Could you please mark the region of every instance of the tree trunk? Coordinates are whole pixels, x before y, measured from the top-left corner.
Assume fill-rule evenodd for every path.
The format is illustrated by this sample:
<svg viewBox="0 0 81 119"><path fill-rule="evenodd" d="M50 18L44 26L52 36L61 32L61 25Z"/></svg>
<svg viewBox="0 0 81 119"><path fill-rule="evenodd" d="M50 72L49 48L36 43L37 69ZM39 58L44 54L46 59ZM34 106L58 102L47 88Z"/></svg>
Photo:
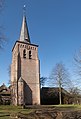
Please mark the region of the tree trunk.
<svg viewBox="0 0 81 119"><path fill-rule="evenodd" d="M59 87L59 101L61 106L62 102L62 96L61 93L62 95L61 91L61 87Z"/></svg>
<svg viewBox="0 0 81 119"><path fill-rule="evenodd" d="M61 84L60 79L59 82L59 103L61 106L62 102L62 95Z"/></svg>

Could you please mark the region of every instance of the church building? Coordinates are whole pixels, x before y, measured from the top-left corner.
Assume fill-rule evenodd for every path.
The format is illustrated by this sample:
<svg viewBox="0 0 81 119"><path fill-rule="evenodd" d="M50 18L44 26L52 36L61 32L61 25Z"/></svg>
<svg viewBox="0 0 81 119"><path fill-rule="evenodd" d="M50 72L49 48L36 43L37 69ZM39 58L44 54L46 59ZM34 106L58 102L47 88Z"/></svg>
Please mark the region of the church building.
<svg viewBox="0 0 81 119"><path fill-rule="evenodd" d="M38 56L38 45L34 44L31 43L29 34L28 29L26 18L26 15L23 15L23 18L21 30L19 40L15 42L15 43L12 50L12 55L11 72L11 95L12 99L11 100L13 105L40 105L40 64Z"/></svg>

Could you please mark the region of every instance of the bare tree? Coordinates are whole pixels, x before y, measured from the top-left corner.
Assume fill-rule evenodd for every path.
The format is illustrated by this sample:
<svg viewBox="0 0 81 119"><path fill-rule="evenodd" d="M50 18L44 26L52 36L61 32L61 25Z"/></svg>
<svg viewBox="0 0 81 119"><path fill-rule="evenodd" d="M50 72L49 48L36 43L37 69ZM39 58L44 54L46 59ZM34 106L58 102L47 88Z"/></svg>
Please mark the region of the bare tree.
<svg viewBox="0 0 81 119"><path fill-rule="evenodd" d="M74 87L70 88L69 93L70 91L70 94L74 95L78 95L76 96L80 95L80 89L77 88L77 87Z"/></svg>
<svg viewBox="0 0 81 119"><path fill-rule="evenodd" d="M71 102L75 104L80 104L81 103L80 98L81 100L81 90L77 87L71 87L69 90L70 95L72 98Z"/></svg>
<svg viewBox="0 0 81 119"><path fill-rule="evenodd" d="M0 49L3 48L4 43L6 40L5 36L2 30L3 29L1 25L0 26ZM0 12L1 12L4 6L4 1L6 0L0 0Z"/></svg>
<svg viewBox="0 0 81 119"><path fill-rule="evenodd" d="M11 65L9 65L8 70L9 78L9 82L7 83L11 85Z"/></svg>
<svg viewBox="0 0 81 119"><path fill-rule="evenodd" d="M47 77L40 77L40 88L45 85L45 84Z"/></svg>
<svg viewBox="0 0 81 119"><path fill-rule="evenodd" d="M0 12L2 9L4 4L4 0L0 0Z"/></svg>
<svg viewBox="0 0 81 119"><path fill-rule="evenodd" d="M75 62L74 63L76 67L76 71L77 75L81 77L81 48L78 53L75 54L74 59Z"/></svg>
<svg viewBox="0 0 81 119"><path fill-rule="evenodd" d="M56 85L59 87L59 101L61 105L62 103L62 87L63 87L69 84L70 79L69 78L69 74L67 70L66 71L65 67L63 63L57 63L55 67L52 71L50 78L50 81L53 86Z"/></svg>
<svg viewBox="0 0 81 119"><path fill-rule="evenodd" d="M74 70L75 80L74 78L75 81L74 83L76 88L77 86L80 90L81 88L81 48L75 53L74 58Z"/></svg>

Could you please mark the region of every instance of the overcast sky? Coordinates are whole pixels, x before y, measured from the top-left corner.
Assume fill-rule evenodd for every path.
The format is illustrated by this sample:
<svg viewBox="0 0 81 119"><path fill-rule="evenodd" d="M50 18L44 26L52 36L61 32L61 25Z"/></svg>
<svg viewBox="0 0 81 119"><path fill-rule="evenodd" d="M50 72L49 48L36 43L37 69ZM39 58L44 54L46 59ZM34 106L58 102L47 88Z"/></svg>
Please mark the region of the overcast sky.
<svg viewBox="0 0 81 119"><path fill-rule="evenodd" d="M11 63L12 53L12 49L15 42L15 41L19 39L20 32L22 21L23 11L23 7L25 3L26 5L26 12L28 27L31 40L31 42L39 45L39 57L40 61L41 73L40 71L41 76L49 76L53 67L55 66L55 64L61 61L65 64L66 68L68 68L72 76L73 66L73 58L76 51L79 50L79 49L81 45L81 0L5 0L5 5L2 13L0 13L0 23L3 27L3 31L5 35L8 40L7 44L5 44L4 50L0 50L0 86L3 82L6 84L8 84L9 77L8 74L8 68Z"/></svg>

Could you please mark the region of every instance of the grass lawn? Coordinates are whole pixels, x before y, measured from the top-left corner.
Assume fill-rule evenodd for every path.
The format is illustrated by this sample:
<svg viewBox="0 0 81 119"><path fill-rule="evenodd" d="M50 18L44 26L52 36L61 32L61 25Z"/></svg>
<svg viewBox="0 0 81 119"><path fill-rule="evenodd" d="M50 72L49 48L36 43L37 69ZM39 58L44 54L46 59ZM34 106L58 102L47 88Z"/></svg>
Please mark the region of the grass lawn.
<svg viewBox="0 0 81 119"><path fill-rule="evenodd" d="M54 106L55 110L60 111L64 111L62 112L67 111L65 112L74 111L81 111L81 105L72 105L68 104L70 105L51 105L48 107L53 108Z"/></svg>
<svg viewBox="0 0 81 119"><path fill-rule="evenodd" d="M28 109L22 109L22 107L21 106L17 106L5 105L0 105L0 119L10 119L10 115L15 115L19 113L26 114L27 114L33 111L34 110Z"/></svg>
<svg viewBox="0 0 81 119"><path fill-rule="evenodd" d="M15 115L19 113L24 114L28 114L36 110L37 109L22 109L22 107L20 106L15 106L7 105L3 106L5 105L0 105L0 119L10 119L10 115ZM70 110L68 109L75 110L81 110L81 105L48 105L50 106L47 105L45 106L40 106L40 109L42 109L42 107L48 109L46 108L51 108L52 109L53 108L57 110L59 109L62 110Z"/></svg>
<svg viewBox="0 0 81 119"><path fill-rule="evenodd" d="M67 108L65 109L69 108L80 109L81 109L81 105L54 105L57 107L62 108Z"/></svg>

